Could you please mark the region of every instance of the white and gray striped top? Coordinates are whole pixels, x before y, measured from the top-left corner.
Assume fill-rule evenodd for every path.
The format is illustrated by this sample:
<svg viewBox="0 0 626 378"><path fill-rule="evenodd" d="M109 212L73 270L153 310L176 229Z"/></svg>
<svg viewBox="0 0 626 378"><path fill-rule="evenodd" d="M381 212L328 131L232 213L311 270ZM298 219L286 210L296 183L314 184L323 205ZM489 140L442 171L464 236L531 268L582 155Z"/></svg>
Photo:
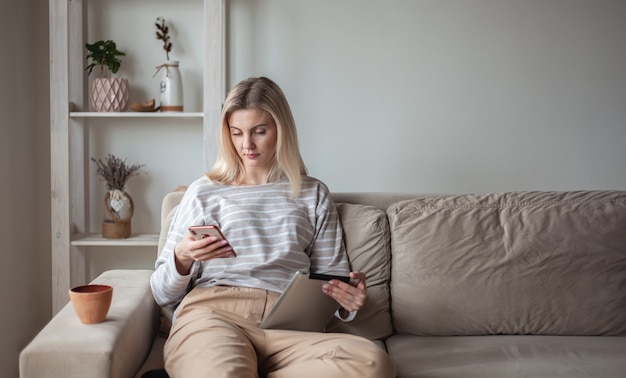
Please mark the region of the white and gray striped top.
<svg viewBox="0 0 626 378"><path fill-rule="evenodd" d="M227 285L259 288L281 293L296 270L348 276L349 266L342 238L342 232L336 209L326 186L316 179L304 175L300 196L291 198L291 186L286 178L279 182L253 186L233 186L210 182L205 176L191 183L182 199L171 225L165 245L156 263L156 269L151 278L152 291L157 302L163 306L173 306L178 304L187 292L190 282L195 286ZM188 231L190 225L218 225L236 252L237 258L222 258L194 264L189 275L180 275L175 268L174 249L176 245Z"/></svg>

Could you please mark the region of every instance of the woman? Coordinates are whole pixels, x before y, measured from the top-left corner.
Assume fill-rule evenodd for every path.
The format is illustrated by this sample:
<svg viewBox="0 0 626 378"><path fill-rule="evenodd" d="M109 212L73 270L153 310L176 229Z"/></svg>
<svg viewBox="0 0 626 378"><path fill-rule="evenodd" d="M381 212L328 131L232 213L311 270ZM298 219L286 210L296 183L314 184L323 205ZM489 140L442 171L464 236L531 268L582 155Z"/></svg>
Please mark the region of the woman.
<svg viewBox="0 0 626 378"><path fill-rule="evenodd" d="M259 77L239 82L226 97L221 119L221 140L218 160L210 172L190 185L181 201L151 280L152 291L157 302L163 306L177 306L174 322L164 349L165 367L170 377L255 377L259 375L271 377L344 377L349 376L382 377L395 375L395 367L385 352L368 340L352 335L262 329L258 327L296 270L350 276L354 286L334 279L323 285L323 292L336 300L341 307L335 315L345 321L352 320L366 300L366 278L363 272L350 272L337 213L327 188L322 182L308 176L299 151L294 119L282 90L270 79ZM212 237L196 240L187 229L196 225L218 225L229 241Z"/></svg>

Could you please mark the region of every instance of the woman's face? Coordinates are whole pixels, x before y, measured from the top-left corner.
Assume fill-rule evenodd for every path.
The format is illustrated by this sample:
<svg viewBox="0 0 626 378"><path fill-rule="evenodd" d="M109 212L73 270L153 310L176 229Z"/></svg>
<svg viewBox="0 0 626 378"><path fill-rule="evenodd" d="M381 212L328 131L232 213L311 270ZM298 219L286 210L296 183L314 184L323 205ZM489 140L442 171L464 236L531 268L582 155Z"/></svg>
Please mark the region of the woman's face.
<svg viewBox="0 0 626 378"><path fill-rule="evenodd" d="M233 112L228 119L231 140L236 150L242 159L247 173L253 170L269 171L274 163L276 151L277 137L277 127L272 117L266 111L254 109L241 109Z"/></svg>

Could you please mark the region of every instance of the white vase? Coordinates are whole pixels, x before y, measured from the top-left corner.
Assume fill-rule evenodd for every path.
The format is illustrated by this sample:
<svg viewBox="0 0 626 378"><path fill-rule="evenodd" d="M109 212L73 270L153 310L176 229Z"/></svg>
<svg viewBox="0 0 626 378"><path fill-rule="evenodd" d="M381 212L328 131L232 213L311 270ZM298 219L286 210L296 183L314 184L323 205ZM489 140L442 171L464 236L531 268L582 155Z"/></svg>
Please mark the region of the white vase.
<svg viewBox="0 0 626 378"><path fill-rule="evenodd" d="M183 112L183 84L179 69L179 61L166 61L161 68L164 72L160 84L160 107L163 112Z"/></svg>

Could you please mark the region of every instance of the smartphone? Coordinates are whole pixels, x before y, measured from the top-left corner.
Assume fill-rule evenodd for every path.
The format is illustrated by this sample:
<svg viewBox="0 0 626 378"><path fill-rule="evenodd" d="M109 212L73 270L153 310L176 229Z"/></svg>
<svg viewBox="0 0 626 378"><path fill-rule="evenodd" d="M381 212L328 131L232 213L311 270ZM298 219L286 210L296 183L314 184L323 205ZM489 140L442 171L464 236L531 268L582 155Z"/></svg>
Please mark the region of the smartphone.
<svg viewBox="0 0 626 378"><path fill-rule="evenodd" d="M204 238L213 236L218 238L218 240L227 240L217 225L203 225L201 226L193 226L189 227L189 230L197 241ZM232 253L236 256L234 249Z"/></svg>
<svg viewBox="0 0 626 378"><path fill-rule="evenodd" d="M226 239L217 225L203 225L201 226L193 226L189 227L189 231L193 234L195 239L197 240L208 237L212 236L216 237L221 240Z"/></svg>

